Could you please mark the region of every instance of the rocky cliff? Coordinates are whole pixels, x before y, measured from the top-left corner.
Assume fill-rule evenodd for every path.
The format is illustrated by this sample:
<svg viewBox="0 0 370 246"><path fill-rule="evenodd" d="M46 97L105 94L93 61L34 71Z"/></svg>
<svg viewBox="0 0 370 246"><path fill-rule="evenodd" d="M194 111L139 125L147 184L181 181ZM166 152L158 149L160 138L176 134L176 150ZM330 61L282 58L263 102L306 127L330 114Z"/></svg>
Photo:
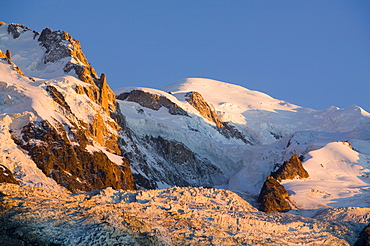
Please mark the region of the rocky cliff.
<svg viewBox="0 0 370 246"><path fill-rule="evenodd" d="M7 29L7 37L1 46L13 48L13 51L0 52L0 58L3 62L1 95L8 99L2 102L1 112L10 117L10 124L4 126L4 131L10 132L12 136L12 144L23 150L22 155L27 155L46 176L53 179L60 185L73 192L87 191L109 187L120 189L134 189L134 183L128 160L122 156L122 149L118 142L120 127L117 123L117 112L115 95L108 85L104 74L99 78L82 51L80 43L69 34L62 31L56 31L46 28L40 33L31 30L26 26L15 24L4 25ZM26 40L38 52L34 61L31 57L25 57L26 52L21 44ZM64 76L61 81L54 79L42 78L49 75L50 68L56 74L73 74L78 80ZM3 166L14 172L19 169L26 170L22 163L7 161ZM23 59L17 59L23 67L17 65L11 58L11 53ZM11 69L22 77L11 73L7 75L7 69ZM37 75L36 79L27 77L27 73ZM33 116L28 118L21 118L20 114L27 114ZM23 177L32 175L28 170ZM15 179L22 179L21 175L15 175ZM27 102L23 109L22 105Z"/></svg>
<svg viewBox="0 0 370 246"><path fill-rule="evenodd" d="M86 135L79 129L75 129L67 134L79 144L74 144L70 141L64 128L60 125L57 129L52 126L45 120L40 122L32 122L22 128L22 143L20 147L28 151L29 155L43 172L48 176L57 181L57 183L65 187L72 192L88 191L110 187L117 189L134 189L134 185L129 163L126 159L122 157L122 165L118 165L110 160L108 156L101 151L88 151L86 148L89 143Z"/></svg>

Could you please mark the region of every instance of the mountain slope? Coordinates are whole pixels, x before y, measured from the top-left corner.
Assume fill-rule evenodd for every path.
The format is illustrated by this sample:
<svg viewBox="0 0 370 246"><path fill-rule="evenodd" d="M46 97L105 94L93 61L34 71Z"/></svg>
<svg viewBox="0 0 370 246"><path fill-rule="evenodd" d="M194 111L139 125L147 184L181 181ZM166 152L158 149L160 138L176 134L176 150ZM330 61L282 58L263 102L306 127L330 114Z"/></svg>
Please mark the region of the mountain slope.
<svg viewBox="0 0 370 246"><path fill-rule="evenodd" d="M343 110L335 107L322 111L307 109L278 100L259 92L251 91L242 87L208 79L198 79L194 78L180 81L163 88L163 91L146 88L123 88L115 91L129 128L137 138L141 139L159 136L164 139L181 143L193 152L209 161L218 168L227 180L220 180L214 185L227 185L230 189L242 191L257 195L260 190L265 179L277 164L289 159L293 154L306 155L311 151L323 147L331 142L362 139L366 142L369 135L354 134L360 130L363 132L370 120L369 113L358 107L351 107ZM164 97L186 113L174 115L165 106L155 109L149 106L155 102L149 98ZM242 137L231 137L222 133L220 128L224 123L234 128ZM195 91L202 102L198 106L189 101L189 94L194 95ZM134 96L139 93L133 91L142 91L148 98ZM135 169L135 160L132 167Z"/></svg>
<svg viewBox="0 0 370 246"><path fill-rule="evenodd" d="M370 221L367 196L370 186L369 174L370 152L370 114L357 106L341 109L334 107L321 111L303 108L239 86L214 80L193 78L176 82L160 90L140 87L118 89L113 93L104 74L98 76L87 60L78 41L66 32L46 29L39 33L21 25L0 23L0 157L0 181L12 184L0 184L0 242L35 243L98 245L120 243L163 245L180 245L186 242L229 245L242 244L297 244L348 245L354 243L358 234ZM265 182L271 174L293 170L299 161L293 161L284 170L285 161L302 159L299 169L306 175L283 174L276 182L284 194L282 198L293 210L287 214L258 212L259 205L257 198ZM141 190L163 188L163 190L130 191L136 187ZM224 188L228 191L209 187Z"/></svg>
<svg viewBox="0 0 370 246"><path fill-rule="evenodd" d="M64 32L46 29L40 34L18 24L0 25L0 48L7 50L6 54L1 51L0 74L1 87L0 96L0 112L3 123L3 133L7 136L2 148L8 151L17 151L11 158L5 157L3 164L12 171L22 184L33 185L37 187L48 187L53 190L61 188L48 178L54 179L58 184L74 192L82 190L91 190L110 186L123 189L132 189L134 186L128 161L119 156L122 150L118 144L119 137L118 133L119 127L116 122L111 116L115 113L115 96L106 83L105 76L97 77L84 56L78 41L72 39L70 35ZM67 70L70 75L66 75Z"/></svg>

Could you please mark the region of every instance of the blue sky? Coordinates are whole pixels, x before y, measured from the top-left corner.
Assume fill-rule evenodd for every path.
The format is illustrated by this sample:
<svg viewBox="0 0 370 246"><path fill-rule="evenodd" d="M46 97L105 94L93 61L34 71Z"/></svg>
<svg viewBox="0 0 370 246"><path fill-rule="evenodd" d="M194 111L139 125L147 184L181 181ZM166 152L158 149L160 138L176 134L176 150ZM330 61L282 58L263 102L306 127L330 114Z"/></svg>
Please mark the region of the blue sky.
<svg viewBox="0 0 370 246"><path fill-rule="evenodd" d="M122 1L82 1L8 0L0 2L0 20L10 23L20 23L40 32L46 27L56 30L65 30L81 42L83 50L89 61L99 74L104 72L112 89L129 86L140 86L158 88L187 77L205 77L241 85L249 89L257 90L279 99L305 107L321 110L333 105L342 108L357 104L370 112L370 1L313 0L309 1L291 0L277 1L219 0L179 1L174 0Z"/></svg>

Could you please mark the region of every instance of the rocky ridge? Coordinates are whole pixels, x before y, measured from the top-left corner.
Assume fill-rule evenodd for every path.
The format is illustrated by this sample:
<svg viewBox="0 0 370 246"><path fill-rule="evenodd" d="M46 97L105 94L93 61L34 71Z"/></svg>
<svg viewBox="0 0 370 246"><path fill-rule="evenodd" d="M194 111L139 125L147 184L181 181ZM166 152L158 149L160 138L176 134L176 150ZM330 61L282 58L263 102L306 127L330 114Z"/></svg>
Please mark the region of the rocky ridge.
<svg viewBox="0 0 370 246"><path fill-rule="evenodd" d="M46 28L39 34L22 25L15 24L3 25L7 26L8 36L5 40L9 40L9 46L14 48L16 43L26 40L36 46L43 47L42 64L30 70L29 66L24 67L26 72L39 73L42 77L42 70L47 66L55 66L60 63L60 73L70 73L72 68L79 80L63 79L62 81L54 80L46 80L42 78L30 79L24 76L25 72L11 60L10 51L0 53L3 64L8 64L15 72L24 77L22 86L16 84L17 76L4 74L3 83L1 94L8 99L3 101L3 112L10 112L10 124L5 125L3 130L11 133L11 140L19 148L24 150L23 155L27 154L40 170L47 176L54 179L57 183L73 192L101 189L109 186L119 189L135 189L129 163L127 159L118 156L122 154L122 150L118 143L120 127L117 123L117 116L115 96L106 81L106 77L103 73L99 79L83 53L79 42L66 32L53 30ZM29 169L24 169L21 162L14 163L7 161L3 164L13 172L20 169L28 170L26 176L31 174ZM80 109L76 108L76 103L84 106L90 115L81 115ZM29 101L28 108L24 108L26 112L18 112L21 107L17 106L25 101ZM17 57L22 56L22 52L18 50L14 50ZM48 105L52 106L42 109L37 105ZM30 31L34 34L32 38L28 38ZM22 178L20 175L15 175L16 179ZM2 46L7 47L6 42ZM6 65L2 69L7 70ZM82 96L88 96L88 100Z"/></svg>
<svg viewBox="0 0 370 246"><path fill-rule="evenodd" d="M163 96L154 94L149 92L145 92L141 90L133 90L130 92L121 93L115 97L120 100L125 100L138 103L139 104L144 107L152 109L157 111L162 107L163 107L167 108L169 113L172 115L180 115L189 116L188 113L179 106Z"/></svg>
<svg viewBox="0 0 370 246"><path fill-rule="evenodd" d="M12 65L14 71L16 71L19 75L24 76L26 76L25 75L21 69L13 62L11 58L11 54L10 50L6 50L6 53L4 53L1 49L0 51L0 59L7 62L10 65ZM36 80L32 79L34 78L28 77L30 80L34 82Z"/></svg>

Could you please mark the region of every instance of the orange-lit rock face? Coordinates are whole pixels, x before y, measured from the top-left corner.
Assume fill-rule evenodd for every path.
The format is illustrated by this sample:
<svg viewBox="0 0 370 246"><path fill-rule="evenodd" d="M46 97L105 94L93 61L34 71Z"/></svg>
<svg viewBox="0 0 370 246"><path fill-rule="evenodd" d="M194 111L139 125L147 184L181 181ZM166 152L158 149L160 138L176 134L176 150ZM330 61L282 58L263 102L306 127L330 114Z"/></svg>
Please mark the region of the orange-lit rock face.
<svg viewBox="0 0 370 246"><path fill-rule="evenodd" d="M309 176L308 172L305 170L298 156L299 155L293 155L290 159L289 161L285 161L281 167L275 172L271 175L279 181L287 179L302 178L308 178Z"/></svg>
<svg viewBox="0 0 370 246"><path fill-rule="evenodd" d="M215 123L217 127L221 128L223 125L221 121L214 110L211 106L211 105L207 103L200 93L194 91L186 94L186 101L194 107L202 116L210 121Z"/></svg>
<svg viewBox="0 0 370 246"><path fill-rule="evenodd" d="M44 61L45 64L59 60L69 56L74 60L65 65L64 70L67 73L74 70L79 79L91 85L90 87L85 87L85 92L88 96L88 97L101 106L107 111L115 111L115 96L106 81L106 77L104 74L99 78L94 69L89 63L83 52L79 40L73 39L71 35L62 31L56 31L46 28L42 32L38 40L46 50Z"/></svg>
<svg viewBox="0 0 370 246"><path fill-rule="evenodd" d="M59 184L74 192L95 190L96 189L102 189L106 187L112 187L116 189L134 189L134 184L128 161L122 157L122 164L119 166L111 161L106 154L100 151L91 152L85 148L88 144L87 139L83 131L76 131L74 138L80 144L72 144L68 138L67 133L61 125L56 129L46 121L41 122L32 122L22 129L23 143L21 147L25 149L40 169L48 176L54 179ZM75 134L71 131L68 135Z"/></svg>
<svg viewBox="0 0 370 246"><path fill-rule="evenodd" d="M14 177L11 171L5 166L1 164L0 165L0 183L8 183L19 184L19 183Z"/></svg>
<svg viewBox="0 0 370 246"><path fill-rule="evenodd" d="M19 74L23 76L25 76L23 72L19 67L15 65L11 59L11 54L10 50L7 50L6 53L5 53L0 50L0 59L2 59L8 62L8 64L13 65L13 70L14 70Z"/></svg>
<svg viewBox="0 0 370 246"><path fill-rule="evenodd" d="M71 34L61 31L56 31L46 28L41 34L35 31L32 39L32 31L24 25L10 24L7 31L10 39L21 40L20 36L26 33L32 42L36 43L35 47L42 46L38 51L43 52L39 60L33 62L46 66L55 65L59 73L65 73L74 72L83 83L74 80L64 79L61 86L58 81L45 79L40 75L41 83L29 84L24 84L23 90L29 93L37 88L38 92L26 98L32 102L41 102L46 107L38 111L30 106L31 114L38 115L24 123L14 138L14 143L20 148L28 150L27 154L37 166L47 177L52 178L60 185L65 187L73 192L86 191L108 187L114 187L118 189L135 189L129 163L125 157L120 159L121 149L118 143L119 139L118 132L120 128L117 123L116 101L114 93L108 85L104 74L99 78L83 53L79 41L72 38ZM25 76L20 68L12 61L10 51L0 53L0 58L4 63L8 63L18 74ZM7 94L8 99L13 99L12 103L17 104L18 94L13 98ZM49 110L50 105L49 118L45 119L45 111ZM12 81L4 81L4 85L15 83ZM86 94L89 99L79 96ZM84 108L82 114L79 107ZM115 154L111 160L111 153ZM12 165L10 170L15 171ZM29 56L23 59L31 59Z"/></svg>
<svg viewBox="0 0 370 246"><path fill-rule="evenodd" d="M258 198L258 202L260 203L260 209L261 211L270 213L275 212L283 212L287 211L291 209L291 207L286 199L289 197L287 190L275 179L271 176L268 176L263 186Z"/></svg>

